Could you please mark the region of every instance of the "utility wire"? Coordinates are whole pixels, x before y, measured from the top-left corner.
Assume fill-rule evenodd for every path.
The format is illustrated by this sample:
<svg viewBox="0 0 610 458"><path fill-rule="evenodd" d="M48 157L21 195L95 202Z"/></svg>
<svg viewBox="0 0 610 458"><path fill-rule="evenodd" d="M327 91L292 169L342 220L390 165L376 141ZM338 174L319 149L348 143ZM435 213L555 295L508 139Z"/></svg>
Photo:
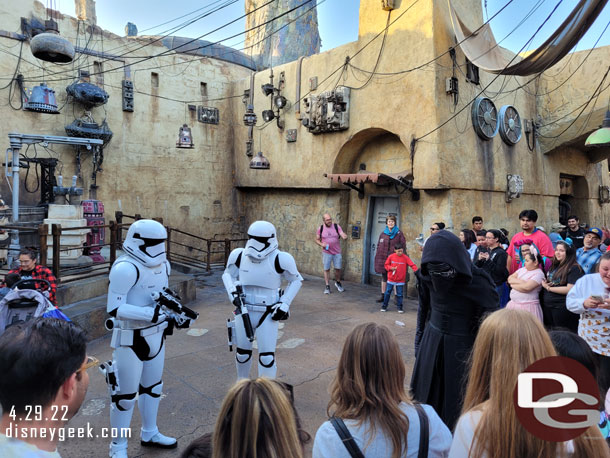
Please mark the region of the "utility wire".
<svg viewBox="0 0 610 458"><path fill-rule="evenodd" d="M556 135L552 136L547 136L539 134L540 137L551 139L558 138L564 133L578 120L589 104L593 99L598 97L608 86L601 90L603 84L607 77L610 72L610 66L609 66L602 78L600 82L593 93L586 102L581 105L571 112L553 121L543 125L537 127L537 129L550 125L555 124L559 121L567 117L582 107L582 109L573 121L560 133Z"/></svg>
<svg viewBox="0 0 610 458"><path fill-rule="evenodd" d="M165 56L172 52L171 55L180 54L177 50L186 46L200 39L244 18L258 10L278 0L270 0L249 12L211 31L196 38L189 40L173 49L169 49L158 54L145 57L135 62L128 63L111 70L115 71L147 61L157 57ZM273 18L261 24L244 31L218 41L209 43L205 45L193 48L189 48L188 51L191 52L206 48L215 45L244 34L256 29L264 26L300 8L314 0L308 0L303 3L285 12L280 14ZM49 79L48 82L61 81L67 79L65 78L61 79ZM41 77L31 77L26 81L37 80ZM100 72L91 73L91 76L107 72L108 71L102 71ZM203 56L197 56L200 58ZM114 58L108 60L114 60Z"/></svg>
<svg viewBox="0 0 610 458"><path fill-rule="evenodd" d="M416 142L430 135L440 129L456 117L463 111L469 107L471 103L496 81L502 74L498 73L474 98L452 116L442 123L430 131L420 136L413 139ZM560 0L542 23L536 30L534 33L524 45L505 66L506 69L519 55L532 41L546 23L547 23L563 1L564 0Z"/></svg>

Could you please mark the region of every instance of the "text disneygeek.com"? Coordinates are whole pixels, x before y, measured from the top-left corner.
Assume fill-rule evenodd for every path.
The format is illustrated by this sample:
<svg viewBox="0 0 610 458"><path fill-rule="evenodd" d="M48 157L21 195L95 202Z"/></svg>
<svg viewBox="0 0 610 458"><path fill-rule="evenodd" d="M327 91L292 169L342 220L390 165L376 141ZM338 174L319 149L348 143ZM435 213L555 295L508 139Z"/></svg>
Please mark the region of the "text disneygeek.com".
<svg viewBox="0 0 610 458"><path fill-rule="evenodd" d="M84 438L116 438L120 437L131 438L131 428L101 428L97 433L91 425L87 422L86 426L76 427L41 427L31 428L17 424L12 424L6 428L5 435L10 438L21 439L39 438L43 439L63 441L67 439Z"/></svg>

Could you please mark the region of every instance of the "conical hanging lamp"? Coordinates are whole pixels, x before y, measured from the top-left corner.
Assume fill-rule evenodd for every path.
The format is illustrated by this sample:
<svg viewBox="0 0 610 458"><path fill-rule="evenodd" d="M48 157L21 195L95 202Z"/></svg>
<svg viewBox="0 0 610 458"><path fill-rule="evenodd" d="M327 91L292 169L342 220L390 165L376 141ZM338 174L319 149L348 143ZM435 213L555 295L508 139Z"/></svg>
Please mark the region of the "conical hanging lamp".
<svg viewBox="0 0 610 458"><path fill-rule="evenodd" d="M250 161L249 168L254 169L261 169L265 170L270 169L270 163L268 159L263 155L262 151L259 151L255 157Z"/></svg>

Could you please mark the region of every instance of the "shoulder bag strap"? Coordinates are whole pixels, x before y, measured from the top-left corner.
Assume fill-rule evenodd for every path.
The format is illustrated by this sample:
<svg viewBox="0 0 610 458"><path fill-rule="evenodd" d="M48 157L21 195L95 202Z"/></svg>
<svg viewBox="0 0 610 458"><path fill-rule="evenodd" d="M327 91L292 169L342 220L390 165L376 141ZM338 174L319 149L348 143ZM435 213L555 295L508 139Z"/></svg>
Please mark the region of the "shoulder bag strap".
<svg viewBox="0 0 610 458"><path fill-rule="evenodd" d="M427 415L424 410L422 406L418 403L414 403L414 406L417 412L419 418L420 424L420 430L419 447L418 458L425 458L428 456L429 440L429 424Z"/></svg>
<svg viewBox="0 0 610 458"><path fill-rule="evenodd" d="M355 442L354 439L344 423L342 419L334 416L329 419L331 423L337 432L347 450L352 458L364 458L364 456Z"/></svg>

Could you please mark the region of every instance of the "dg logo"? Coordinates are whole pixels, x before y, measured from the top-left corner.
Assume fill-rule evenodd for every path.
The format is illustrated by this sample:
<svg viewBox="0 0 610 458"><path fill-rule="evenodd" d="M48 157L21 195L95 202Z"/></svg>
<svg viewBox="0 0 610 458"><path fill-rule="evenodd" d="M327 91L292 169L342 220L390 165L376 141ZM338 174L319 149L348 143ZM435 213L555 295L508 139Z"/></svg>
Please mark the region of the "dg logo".
<svg viewBox="0 0 610 458"><path fill-rule="evenodd" d="M513 394L514 403L518 419L527 431L543 440L561 442L574 439L599 422L599 388L592 374L580 363L570 358L555 356L538 360L520 373Z"/></svg>

